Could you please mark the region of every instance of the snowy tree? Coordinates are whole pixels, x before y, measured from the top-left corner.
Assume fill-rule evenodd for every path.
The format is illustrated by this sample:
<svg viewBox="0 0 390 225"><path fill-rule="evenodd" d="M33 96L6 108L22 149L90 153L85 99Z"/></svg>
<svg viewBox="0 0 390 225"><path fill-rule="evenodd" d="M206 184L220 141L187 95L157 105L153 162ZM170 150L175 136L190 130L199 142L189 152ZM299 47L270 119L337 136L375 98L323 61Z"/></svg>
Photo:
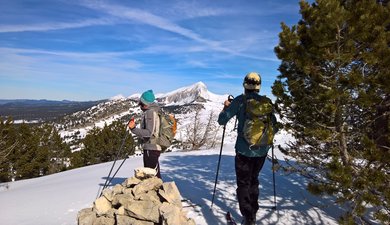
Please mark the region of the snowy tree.
<svg viewBox="0 0 390 225"><path fill-rule="evenodd" d="M216 120L215 115L213 111L211 111L207 118L207 122L204 122L201 117L201 109L195 111L193 122L189 124L185 127L185 136L188 138L184 142L185 145L191 146L191 149L194 150L200 149L202 147L214 147L216 143L216 137L217 131Z"/></svg>
<svg viewBox="0 0 390 225"><path fill-rule="evenodd" d="M276 101L277 109L285 123L285 128L293 133L296 140L283 150L288 155L292 156L297 160L296 164L291 163L290 170L298 171L310 178L309 189L312 193L335 195L338 203L348 207L347 213L339 220L342 224L366 223L367 208L373 210L375 218L386 224L390 223L390 151L389 147L390 67L390 11L386 1L362 0L318 0L311 4L301 1L300 5L302 18L297 25L290 27L283 23L279 45L274 49L281 62L279 69L280 73L273 86L273 94L277 97Z"/></svg>

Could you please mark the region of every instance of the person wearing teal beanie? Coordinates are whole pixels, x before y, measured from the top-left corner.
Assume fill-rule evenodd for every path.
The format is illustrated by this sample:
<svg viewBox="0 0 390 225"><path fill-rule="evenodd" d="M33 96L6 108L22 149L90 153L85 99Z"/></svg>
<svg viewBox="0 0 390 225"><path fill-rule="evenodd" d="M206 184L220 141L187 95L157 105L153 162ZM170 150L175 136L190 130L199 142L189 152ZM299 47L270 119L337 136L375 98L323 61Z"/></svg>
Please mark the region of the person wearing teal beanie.
<svg viewBox="0 0 390 225"><path fill-rule="evenodd" d="M140 100L143 104L148 105L152 104L155 100L155 96L152 90L148 90L146 91L141 95Z"/></svg>
<svg viewBox="0 0 390 225"><path fill-rule="evenodd" d="M161 178L159 162L159 158L162 149L160 145L157 144L157 140L160 124L158 113L160 109L158 105L155 101L155 96L152 90L147 90L140 95L139 105L143 113L140 126L136 128L136 124L133 117L129 122L128 126L133 134L134 134L138 137L142 144L143 154L143 159L144 167L152 168L156 170L156 177Z"/></svg>

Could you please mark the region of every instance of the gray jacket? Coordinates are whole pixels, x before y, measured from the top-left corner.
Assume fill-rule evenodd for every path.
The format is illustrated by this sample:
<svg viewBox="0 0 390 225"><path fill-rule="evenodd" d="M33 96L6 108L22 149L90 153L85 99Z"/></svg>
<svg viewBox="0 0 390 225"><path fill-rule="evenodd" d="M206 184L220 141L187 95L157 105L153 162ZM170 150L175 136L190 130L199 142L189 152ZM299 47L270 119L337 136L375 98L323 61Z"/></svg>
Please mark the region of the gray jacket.
<svg viewBox="0 0 390 225"><path fill-rule="evenodd" d="M140 128L135 128L131 130L134 134L138 136L142 143L142 148L145 150L157 150L161 151L161 146L156 144L156 137L158 137L158 134L160 125L160 121L158 116L158 112L160 109L158 105L154 103L152 103L147 110L143 112Z"/></svg>

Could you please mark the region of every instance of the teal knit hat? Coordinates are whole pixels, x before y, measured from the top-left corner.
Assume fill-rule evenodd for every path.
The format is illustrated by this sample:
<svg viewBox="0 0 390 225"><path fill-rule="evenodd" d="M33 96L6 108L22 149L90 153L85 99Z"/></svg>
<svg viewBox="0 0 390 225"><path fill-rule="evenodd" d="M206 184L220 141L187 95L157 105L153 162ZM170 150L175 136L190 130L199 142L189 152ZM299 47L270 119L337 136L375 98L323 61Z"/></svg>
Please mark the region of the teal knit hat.
<svg viewBox="0 0 390 225"><path fill-rule="evenodd" d="M149 105L154 102L155 98L154 94L152 90L148 90L146 91L141 95L140 100L143 104L148 105Z"/></svg>

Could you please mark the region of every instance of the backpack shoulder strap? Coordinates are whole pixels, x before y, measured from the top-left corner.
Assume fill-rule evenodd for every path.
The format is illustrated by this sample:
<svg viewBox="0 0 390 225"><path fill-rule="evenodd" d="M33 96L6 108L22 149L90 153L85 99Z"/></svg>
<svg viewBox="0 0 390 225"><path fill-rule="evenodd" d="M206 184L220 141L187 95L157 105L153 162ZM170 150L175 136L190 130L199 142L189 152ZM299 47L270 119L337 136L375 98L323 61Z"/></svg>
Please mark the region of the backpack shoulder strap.
<svg viewBox="0 0 390 225"><path fill-rule="evenodd" d="M244 93L242 96L243 96L242 99L243 99L241 104L240 107L239 112L240 112L242 108L244 111L245 118L246 116L247 100L247 97Z"/></svg>
<svg viewBox="0 0 390 225"><path fill-rule="evenodd" d="M160 113L159 111L155 111L154 109L153 114L154 130L152 136L153 134L154 138L157 138L159 134L160 124Z"/></svg>

